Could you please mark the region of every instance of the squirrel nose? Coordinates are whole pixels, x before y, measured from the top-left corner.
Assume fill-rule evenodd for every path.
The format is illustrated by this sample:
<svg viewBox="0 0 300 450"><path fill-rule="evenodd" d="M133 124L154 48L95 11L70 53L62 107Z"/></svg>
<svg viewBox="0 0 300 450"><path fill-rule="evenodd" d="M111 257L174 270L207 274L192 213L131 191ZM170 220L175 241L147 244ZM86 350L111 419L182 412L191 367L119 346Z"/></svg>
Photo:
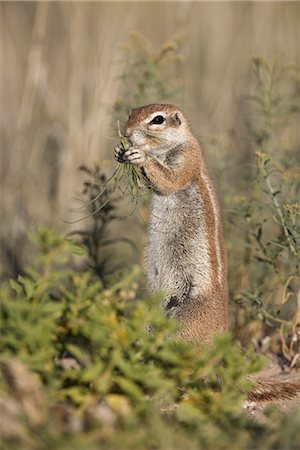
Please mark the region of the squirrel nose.
<svg viewBox="0 0 300 450"><path fill-rule="evenodd" d="M130 134L130 130L127 128L124 133L124 137L129 138L131 133Z"/></svg>

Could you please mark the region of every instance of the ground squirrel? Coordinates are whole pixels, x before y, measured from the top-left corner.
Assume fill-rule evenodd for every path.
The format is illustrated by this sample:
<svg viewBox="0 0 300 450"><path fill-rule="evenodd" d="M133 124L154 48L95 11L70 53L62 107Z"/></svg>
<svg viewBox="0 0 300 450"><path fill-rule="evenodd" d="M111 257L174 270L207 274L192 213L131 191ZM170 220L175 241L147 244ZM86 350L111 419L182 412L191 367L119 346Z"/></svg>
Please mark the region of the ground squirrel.
<svg viewBox="0 0 300 450"><path fill-rule="evenodd" d="M175 318L182 324L181 339L206 343L210 342L214 334L226 330L228 323L227 268L220 214L216 197L203 157L199 144L193 134L185 115L173 105L153 104L134 109L130 112L125 131L130 147L126 152L121 144L115 148L115 158L120 162L129 162L139 166L152 189L146 261L148 284L151 291L162 290L168 294L162 305L167 315Z"/></svg>
<svg viewBox="0 0 300 450"><path fill-rule="evenodd" d="M174 317L182 324L181 338L188 341L211 342L214 335L227 329L228 323L227 267L220 214L216 198L199 145L190 128L188 121L182 112L173 105L154 104L131 110L128 120L125 133L131 147L126 151L122 145L115 147L115 158L120 162L129 162L139 166L152 189L152 196L146 257L148 282L150 290L163 290L167 292L163 305L167 315ZM268 378L253 378L255 388L248 398L253 402L264 402L291 399L300 395L300 377L290 383Z"/></svg>

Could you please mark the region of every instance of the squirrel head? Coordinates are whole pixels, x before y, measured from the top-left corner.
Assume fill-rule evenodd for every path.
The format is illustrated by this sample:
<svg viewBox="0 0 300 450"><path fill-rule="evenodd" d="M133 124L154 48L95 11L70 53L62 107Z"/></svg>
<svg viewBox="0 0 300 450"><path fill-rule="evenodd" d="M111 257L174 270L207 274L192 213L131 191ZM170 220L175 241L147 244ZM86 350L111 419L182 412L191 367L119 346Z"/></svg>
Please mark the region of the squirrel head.
<svg viewBox="0 0 300 450"><path fill-rule="evenodd" d="M156 151L168 149L171 147L183 144L189 140L191 134L187 120L184 115L179 109L172 105L166 104L152 104L133 109L130 111L128 120L126 126L125 135L129 140L132 145L136 147L147 146L152 150Z"/></svg>

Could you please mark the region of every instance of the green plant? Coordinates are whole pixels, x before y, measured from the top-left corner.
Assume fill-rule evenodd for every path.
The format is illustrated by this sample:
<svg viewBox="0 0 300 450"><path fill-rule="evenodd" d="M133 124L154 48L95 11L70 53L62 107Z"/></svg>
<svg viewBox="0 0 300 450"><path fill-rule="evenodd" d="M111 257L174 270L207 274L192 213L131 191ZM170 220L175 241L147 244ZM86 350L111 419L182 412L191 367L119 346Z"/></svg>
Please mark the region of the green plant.
<svg viewBox="0 0 300 450"><path fill-rule="evenodd" d="M272 66L262 58L255 57L253 61L256 84L255 93L247 98L255 105L247 119L247 124L255 156L252 175L250 182L251 189L238 199L235 195L235 206L230 208L230 219L235 229L239 228L243 236L245 252L245 265L243 269L247 271L248 283L235 294L235 300L249 311L253 317L261 319L266 325L280 327L281 344L280 359L291 367L299 365L300 343L300 293L299 289L300 271L300 212L299 203L300 173L297 167L297 150L290 148L283 154L280 147L284 144L281 137L285 128L296 118L295 114L299 112L297 105L299 86L299 74L294 66L283 66L276 63Z"/></svg>
<svg viewBox="0 0 300 450"><path fill-rule="evenodd" d="M135 244L125 236L119 236L113 237L109 235L109 227L113 222L124 220L118 211L117 207L122 199L117 195L123 187L126 173L121 173L119 166L115 171L108 179L105 173L97 166L93 169L81 165L80 169L87 177L84 181L82 194L79 200L82 205L83 217L74 222L80 223L85 220L89 220L87 226L80 228L69 233L69 236L76 236L87 250L87 259L88 265L100 278L102 283L106 284L109 277L113 272L121 268L120 264L114 264L112 251L115 245L121 243L125 243L130 246L133 251L137 251ZM126 188L122 193L125 196Z"/></svg>
<svg viewBox="0 0 300 450"><path fill-rule="evenodd" d="M110 236L108 228L113 222L126 220L142 203L147 198L148 190L145 179L141 173L131 164L126 163L124 164L119 164L111 176L107 177L103 171L97 166L93 169L84 166L80 166L80 170L85 173L87 177L83 183L84 187L79 202L81 203L82 217L70 223L78 223L87 220L86 226L70 232L68 236L77 236L87 250L87 263L100 278L102 282L106 285L111 274L122 268L122 263L114 263L113 250L116 244L125 243L130 246L135 254L137 251L137 246L133 241L125 236ZM117 208L123 199L129 198L127 205L131 208L131 212L125 216L121 215Z"/></svg>
<svg viewBox="0 0 300 450"><path fill-rule="evenodd" d="M83 441L86 449L100 443L107 448L165 448L166 444L173 448L179 442L186 448L226 448L231 440L233 428L238 431L235 448L245 448L251 444L254 433L267 433L264 427L255 424L240 412L241 404L250 385L244 376L258 369L261 364L251 352L244 353L229 335L218 339L212 348L199 350L196 346L172 339L178 328L178 324L164 317L158 305L159 296L141 300L140 268L134 267L125 273L106 289L92 271L76 272L70 269L70 259L73 253L83 254L81 247L49 230L41 229L32 237L40 249L35 264L27 269L27 274L1 289L2 336L3 353L1 365L4 369L0 387L7 405L14 400L18 406L13 414L5 419L19 423L27 419L26 433L5 435L7 445L25 443L29 432L31 448L48 448L55 442L56 447L65 446L64 433L70 433L75 445ZM33 412L38 405L26 397L31 389L42 390L42 394L35 394L49 413L39 422L37 431ZM24 381L16 391L11 387L21 372ZM39 383L32 378L31 371L38 376ZM71 427L78 423L77 432ZM68 421L62 421L67 413Z"/></svg>

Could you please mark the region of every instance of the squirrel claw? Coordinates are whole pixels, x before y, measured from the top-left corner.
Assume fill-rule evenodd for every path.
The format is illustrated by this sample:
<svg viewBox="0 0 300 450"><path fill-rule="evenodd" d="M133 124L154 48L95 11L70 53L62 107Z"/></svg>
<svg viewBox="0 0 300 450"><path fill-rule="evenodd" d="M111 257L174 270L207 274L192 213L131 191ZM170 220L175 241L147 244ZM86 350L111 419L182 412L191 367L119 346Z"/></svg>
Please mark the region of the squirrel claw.
<svg viewBox="0 0 300 450"><path fill-rule="evenodd" d="M127 158L125 156L125 151L124 147L120 144L115 147L114 154L115 159L120 163L123 163L127 161Z"/></svg>

